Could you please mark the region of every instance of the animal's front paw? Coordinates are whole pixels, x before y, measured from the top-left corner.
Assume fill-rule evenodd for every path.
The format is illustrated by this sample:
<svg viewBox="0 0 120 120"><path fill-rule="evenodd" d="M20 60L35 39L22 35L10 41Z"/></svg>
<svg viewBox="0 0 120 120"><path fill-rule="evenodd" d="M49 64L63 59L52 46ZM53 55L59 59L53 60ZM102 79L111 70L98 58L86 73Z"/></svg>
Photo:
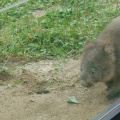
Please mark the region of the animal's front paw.
<svg viewBox="0 0 120 120"><path fill-rule="evenodd" d="M120 90L113 90L109 89L107 93L107 99L113 99L119 97L120 97Z"/></svg>
<svg viewBox="0 0 120 120"><path fill-rule="evenodd" d="M105 83L107 87L107 91L112 87L113 83L113 81L109 81Z"/></svg>

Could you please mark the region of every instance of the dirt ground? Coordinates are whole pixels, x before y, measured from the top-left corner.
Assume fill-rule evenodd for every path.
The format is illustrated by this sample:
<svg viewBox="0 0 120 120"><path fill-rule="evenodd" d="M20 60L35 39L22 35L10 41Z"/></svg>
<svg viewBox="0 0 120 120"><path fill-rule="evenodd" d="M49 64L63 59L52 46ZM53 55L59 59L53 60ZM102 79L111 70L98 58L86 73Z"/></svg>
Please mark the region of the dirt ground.
<svg viewBox="0 0 120 120"><path fill-rule="evenodd" d="M11 61L7 66L9 67L9 71L10 75L6 73L1 73L0 76L0 120L91 120L103 110L115 101L116 100L108 101L105 96L106 92L106 88L104 84L100 83L96 84L96 86L94 86L88 89L81 86L79 82L79 66L80 60L78 57L78 59L56 60L39 60L35 62L21 63L23 62L15 62ZM67 103L67 101L71 96L75 96L76 98L79 102L79 104L73 104Z"/></svg>

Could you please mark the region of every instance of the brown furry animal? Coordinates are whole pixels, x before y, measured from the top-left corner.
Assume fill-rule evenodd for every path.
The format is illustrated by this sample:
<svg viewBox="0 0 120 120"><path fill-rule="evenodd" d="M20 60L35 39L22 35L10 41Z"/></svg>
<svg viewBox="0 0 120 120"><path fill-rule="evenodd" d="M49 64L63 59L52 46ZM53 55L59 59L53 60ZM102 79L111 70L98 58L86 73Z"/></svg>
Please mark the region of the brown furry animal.
<svg viewBox="0 0 120 120"><path fill-rule="evenodd" d="M118 17L113 19L109 25L105 28L97 38L96 42L92 42L85 45L81 59L80 68L80 79L81 85L86 86L84 87L89 87L93 85L97 82L104 82L107 86L107 98L110 99L120 96L120 16Z"/></svg>

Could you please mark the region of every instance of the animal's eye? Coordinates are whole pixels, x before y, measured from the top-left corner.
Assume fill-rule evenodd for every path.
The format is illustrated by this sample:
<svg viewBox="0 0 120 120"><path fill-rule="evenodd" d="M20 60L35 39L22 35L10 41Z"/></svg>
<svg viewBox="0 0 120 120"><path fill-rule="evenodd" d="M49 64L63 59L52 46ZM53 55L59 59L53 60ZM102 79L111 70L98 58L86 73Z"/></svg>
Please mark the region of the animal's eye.
<svg viewBox="0 0 120 120"><path fill-rule="evenodd" d="M91 73L94 74L95 74L95 70L92 70Z"/></svg>

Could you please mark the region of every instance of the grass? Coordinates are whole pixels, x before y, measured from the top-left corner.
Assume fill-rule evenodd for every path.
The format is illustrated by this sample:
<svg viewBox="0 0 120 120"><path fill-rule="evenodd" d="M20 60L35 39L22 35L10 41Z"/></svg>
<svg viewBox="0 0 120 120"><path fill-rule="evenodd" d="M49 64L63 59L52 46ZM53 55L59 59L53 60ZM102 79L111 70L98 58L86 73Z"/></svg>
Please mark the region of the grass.
<svg viewBox="0 0 120 120"><path fill-rule="evenodd" d="M8 88L17 87L19 85L26 83L26 81L24 80L15 80L14 82L10 84L6 84L7 89ZM3 84L1 80L0 83L1 81L1 86Z"/></svg>
<svg viewBox="0 0 120 120"><path fill-rule="evenodd" d="M76 55L81 53L83 47L86 41L90 40L94 41L96 37L110 20L116 16L120 14L120 9L116 6L119 5L117 1L116 2L105 0L98 0L100 1L92 0L93 1L86 0L80 1L82 0L38 0L32 1L34 0L29 0L29 2L1 13L0 14L0 58L2 59L10 57L20 57L31 58L52 59L55 57L67 57ZM32 13L37 9L47 11L51 7L60 5L59 6L58 10L49 10L46 14L41 17L37 18L33 17ZM1 0L0 3L1 7L11 4L18 0Z"/></svg>

